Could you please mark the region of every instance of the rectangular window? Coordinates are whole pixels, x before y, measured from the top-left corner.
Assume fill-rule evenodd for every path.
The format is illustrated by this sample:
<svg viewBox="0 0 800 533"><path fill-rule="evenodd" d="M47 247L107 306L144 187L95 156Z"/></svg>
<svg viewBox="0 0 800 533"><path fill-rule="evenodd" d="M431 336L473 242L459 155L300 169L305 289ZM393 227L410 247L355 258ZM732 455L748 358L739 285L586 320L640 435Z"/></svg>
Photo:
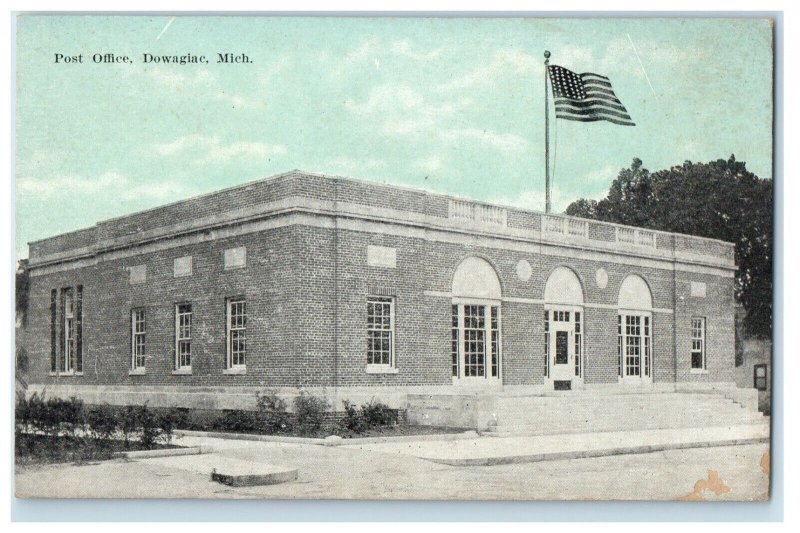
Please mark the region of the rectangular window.
<svg viewBox="0 0 800 533"><path fill-rule="evenodd" d="M581 362L582 346L581 313L577 311L574 314L574 321L575 319L574 329L575 333L574 338L575 366L575 377L581 377Z"/></svg>
<svg viewBox="0 0 800 533"><path fill-rule="evenodd" d="M691 368L703 370L706 369L705 346L705 318L697 317L691 319Z"/></svg>
<svg viewBox="0 0 800 533"><path fill-rule="evenodd" d="M622 316L618 314L618 373L619 377L622 377L623 373L622 357L623 347L622 324Z"/></svg>
<svg viewBox="0 0 800 533"><path fill-rule="evenodd" d="M625 376L641 376L641 317L637 315L626 315L625 332Z"/></svg>
<svg viewBox="0 0 800 533"><path fill-rule="evenodd" d="M373 365L394 366L394 299L389 297L370 297L367 301L367 365Z"/></svg>
<svg viewBox="0 0 800 533"><path fill-rule="evenodd" d="M246 345L246 303L244 298L233 298L228 300L227 305L227 364L228 368L245 367Z"/></svg>
<svg viewBox="0 0 800 533"><path fill-rule="evenodd" d="M644 376L650 376L651 356L651 329L650 320L651 320L649 316L643 316L644 324L643 338L644 346Z"/></svg>
<svg viewBox="0 0 800 533"><path fill-rule="evenodd" d="M61 333L62 345L62 354L59 371L66 374L73 372L74 368L74 353L75 349L74 326L74 306L72 288L67 288L62 290L62 329Z"/></svg>
<svg viewBox="0 0 800 533"><path fill-rule="evenodd" d="M499 373L499 306L491 306L490 313L491 355L491 377L498 377Z"/></svg>
<svg viewBox="0 0 800 533"><path fill-rule="evenodd" d="M132 370L144 369L146 360L146 314L145 309L141 308L132 310L131 315L131 326L132 366Z"/></svg>
<svg viewBox="0 0 800 533"><path fill-rule="evenodd" d="M550 322L549 318L550 312L546 310L544 313L544 348L545 360L544 375L546 378L549 374L549 344L550 340L549 323Z"/></svg>
<svg viewBox="0 0 800 533"><path fill-rule="evenodd" d="M464 305L465 362L464 367L464 375L468 377L485 376L486 333L485 322L485 307L478 305Z"/></svg>
<svg viewBox="0 0 800 533"><path fill-rule="evenodd" d="M77 373L83 373L82 359L83 351L83 341L82 328L83 322L82 309L83 289L83 285L77 285L76 290L75 315L75 363L74 368Z"/></svg>
<svg viewBox="0 0 800 533"><path fill-rule="evenodd" d="M57 345L57 289L51 289L50 314L50 340L51 344L50 365L52 374L57 372L57 356L58 352Z"/></svg>
<svg viewBox="0 0 800 533"><path fill-rule="evenodd" d="M192 305L189 303L177 304L175 308L175 331L176 347L175 345L176 360L175 364L176 370L191 370L191 340L192 318Z"/></svg>
<svg viewBox="0 0 800 533"><path fill-rule="evenodd" d="M451 346L452 368L452 377L458 377L459 373L459 317L458 313L459 305L452 305L451 308L452 315L451 326Z"/></svg>

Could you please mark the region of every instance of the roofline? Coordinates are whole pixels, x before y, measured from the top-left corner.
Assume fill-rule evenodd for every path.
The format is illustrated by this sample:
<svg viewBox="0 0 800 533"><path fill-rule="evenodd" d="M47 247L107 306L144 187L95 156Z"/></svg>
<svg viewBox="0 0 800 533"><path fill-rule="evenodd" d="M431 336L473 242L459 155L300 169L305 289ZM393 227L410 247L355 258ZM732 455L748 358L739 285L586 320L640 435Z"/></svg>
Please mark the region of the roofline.
<svg viewBox="0 0 800 533"><path fill-rule="evenodd" d="M718 243L735 247L735 243L719 239L688 234L628 225L612 222L573 216L561 213L550 213L499 203L487 202L416 187L392 184L363 178L357 178L297 169L294 169L271 176L255 179L244 183L223 188L141 210L101 220L90 226L68 231L33 241L28 241L28 246L49 240L53 238L89 230L98 227L102 224L149 212L222 193L246 188L255 184L266 183L290 176L308 176L336 180L346 181L359 184L375 184L385 188L433 195L451 200L462 201L542 216L546 216L585 221L592 221L616 227L636 229L643 229L659 234L684 236Z"/></svg>

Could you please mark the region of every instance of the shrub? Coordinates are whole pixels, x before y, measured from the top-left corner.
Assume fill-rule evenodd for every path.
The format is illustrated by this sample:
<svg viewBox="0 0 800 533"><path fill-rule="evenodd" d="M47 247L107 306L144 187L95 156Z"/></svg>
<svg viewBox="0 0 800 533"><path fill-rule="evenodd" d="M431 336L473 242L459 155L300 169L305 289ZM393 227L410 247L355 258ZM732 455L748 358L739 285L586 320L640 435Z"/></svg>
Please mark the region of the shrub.
<svg viewBox="0 0 800 533"><path fill-rule="evenodd" d="M397 411L389 408L386 404L372 400L371 400L361 406L361 411L365 424L369 427L385 426L395 424L397 423Z"/></svg>
<svg viewBox="0 0 800 533"><path fill-rule="evenodd" d="M262 429L268 433L276 433L291 431L291 418L287 408L288 406L286 401L278 396L274 390L268 389L262 393L260 392L256 393L257 415L260 420Z"/></svg>
<svg viewBox="0 0 800 533"><path fill-rule="evenodd" d="M139 432L139 420L137 406L129 406L124 406L124 408L120 414L119 429L122 433L126 449L130 447L130 440L137 437Z"/></svg>
<svg viewBox="0 0 800 533"><path fill-rule="evenodd" d="M159 416L150 409L145 404L138 409L138 423L140 430L139 440L143 448L148 449L153 449L160 439L163 432L161 426L162 421Z"/></svg>
<svg viewBox="0 0 800 533"><path fill-rule="evenodd" d="M325 415L331 405L323 398L312 395L302 390L299 395L294 400L295 417L298 430L303 434L310 434L319 430L324 422Z"/></svg>
<svg viewBox="0 0 800 533"><path fill-rule="evenodd" d="M222 416L219 424L222 430L236 432L260 432L262 428L261 418L258 412L239 410L225 410Z"/></svg>
<svg viewBox="0 0 800 533"><path fill-rule="evenodd" d="M355 433L361 433L367 429L367 425L361 411L352 403L347 400L343 401L345 415L340 422L340 425L346 429Z"/></svg>
<svg viewBox="0 0 800 533"><path fill-rule="evenodd" d="M93 407L87 410L85 419L88 433L94 441L109 440L115 436L118 426L118 416L111 407L107 405Z"/></svg>

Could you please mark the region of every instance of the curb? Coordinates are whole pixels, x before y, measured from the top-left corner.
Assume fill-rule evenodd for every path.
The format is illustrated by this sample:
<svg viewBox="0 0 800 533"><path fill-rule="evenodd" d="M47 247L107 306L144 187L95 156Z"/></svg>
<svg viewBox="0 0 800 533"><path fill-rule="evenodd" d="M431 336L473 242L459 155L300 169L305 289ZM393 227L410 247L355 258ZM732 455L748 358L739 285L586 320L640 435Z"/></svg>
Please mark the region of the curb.
<svg viewBox="0 0 800 533"><path fill-rule="evenodd" d="M317 445L324 446L338 446L394 442L437 441L447 441L473 439L480 435L473 430L457 433L411 435L376 437L350 438L343 438L336 436L331 436L324 438L292 437L288 436L252 434L182 430L176 430L173 434L183 436L217 438L227 440L238 440Z"/></svg>
<svg viewBox="0 0 800 533"><path fill-rule="evenodd" d="M211 477L212 480L229 486L236 487L267 485L279 484L297 480L298 476L298 469L287 469L279 471L265 474L249 474L241 475L212 472Z"/></svg>
<svg viewBox="0 0 800 533"><path fill-rule="evenodd" d="M752 444L769 443L769 437L759 437L755 438L731 439L725 440L682 443L672 443L610 448L594 450L580 450L564 452L556 452L510 456L481 457L475 458L451 459L444 458L418 457L432 462L452 466L490 466L525 463L602 457L619 455L642 454L671 450L745 445Z"/></svg>
<svg viewBox="0 0 800 533"><path fill-rule="evenodd" d="M112 456L116 458L135 459L153 458L205 454L213 452L211 448L205 446L197 446L193 447L185 447L150 450L127 451L117 452Z"/></svg>

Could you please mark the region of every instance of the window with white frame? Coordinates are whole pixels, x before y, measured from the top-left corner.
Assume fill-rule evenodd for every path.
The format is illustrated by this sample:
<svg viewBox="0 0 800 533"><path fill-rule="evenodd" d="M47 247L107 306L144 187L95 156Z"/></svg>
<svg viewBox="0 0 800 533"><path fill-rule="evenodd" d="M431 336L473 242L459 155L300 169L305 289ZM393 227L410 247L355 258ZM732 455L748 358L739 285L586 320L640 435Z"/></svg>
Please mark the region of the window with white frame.
<svg viewBox="0 0 800 533"><path fill-rule="evenodd" d="M640 378L649 379L651 375L652 325L651 315L644 313L638 314L618 314L618 341L619 375L623 378Z"/></svg>
<svg viewBox="0 0 800 533"><path fill-rule="evenodd" d="M176 370L191 370L191 341L192 319L192 307L191 303L184 303L175 305L175 351L176 357L175 366Z"/></svg>
<svg viewBox="0 0 800 533"><path fill-rule="evenodd" d="M74 335L74 304L73 300L72 289L70 288L64 291L64 322L63 326L64 338L64 346L63 351L64 355L62 362L61 372L68 373L72 372L74 368L75 340Z"/></svg>
<svg viewBox="0 0 800 533"><path fill-rule="evenodd" d="M499 378L501 362L500 307L495 305L465 304L452 305L453 320L452 324L453 360L453 376L459 378Z"/></svg>
<svg viewBox="0 0 800 533"><path fill-rule="evenodd" d="M705 345L705 333L706 327L705 318L699 317L693 317L691 321L691 368L694 370L702 370L706 369Z"/></svg>
<svg viewBox="0 0 800 533"><path fill-rule="evenodd" d="M132 370L144 370L146 361L146 313L144 308L132 309L131 316L131 326L132 366Z"/></svg>
<svg viewBox="0 0 800 533"><path fill-rule="evenodd" d="M227 304L227 365L228 369L245 367L246 345L246 300L242 297L228 299Z"/></svg>
<svg viewBox="0 0 800 533"><path fill-rule="evenodd" d="M582 373L582 363L581 359L582 351L582 331L581 312L575 310L574 315L574 342L575 364L575 377L581 377Z"/></svg>
<svg viewBox="0 0 800 533"><path fill-rule="evenodd" d="M367 302L367 364L394 367L394 297L368 297Z"/></svg>
<svg viewBox="0 0 800 533"><path fill-rule="evenodd" d="M550 314L549 310L544 310L544 351L545 359L544 376L548 378L549 372L549 346L550 340L549 321Z"/></svg>
<svg viewBox="0 0 800 533"><path fill-rule="evenodd" d="M452 371L452 377L458 377L459 373L459 319L458 308L459 306L455 304L451 306L452 317L451 324L451 349Z"/></svg>

